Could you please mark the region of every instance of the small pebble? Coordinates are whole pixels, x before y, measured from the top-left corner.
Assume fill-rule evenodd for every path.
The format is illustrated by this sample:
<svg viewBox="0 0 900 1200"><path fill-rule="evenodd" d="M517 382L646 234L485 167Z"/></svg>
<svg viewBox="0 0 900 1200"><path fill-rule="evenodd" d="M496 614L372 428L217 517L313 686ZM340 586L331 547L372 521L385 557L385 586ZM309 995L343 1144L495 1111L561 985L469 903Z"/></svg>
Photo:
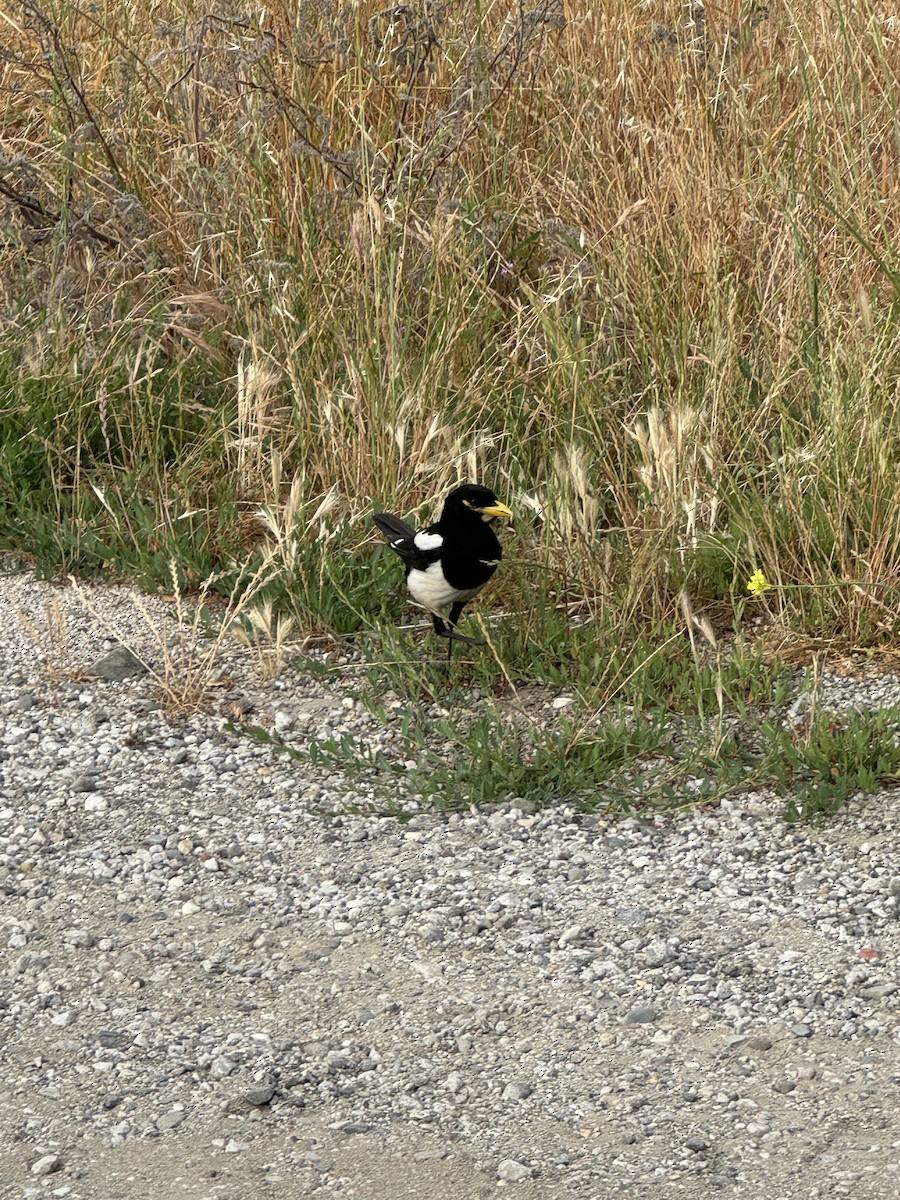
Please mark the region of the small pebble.
<svg viewBox="0 0 900 1200"><path fill-rule="evenodd" d="M659 1015L656 1009L649 1007L637 1007L630 1010L623 1019L623 1024L627 1025L656 1023Z"/></svg>
<svg viewBox="0 0 900 1200"><path fill-rule="evenodd" d="M186 1112L178 1110L173 1110L157 1118L156 1123L156 1127L161 1130L167 1130L174 1129L183 1123L186 1118Z"/></svg>

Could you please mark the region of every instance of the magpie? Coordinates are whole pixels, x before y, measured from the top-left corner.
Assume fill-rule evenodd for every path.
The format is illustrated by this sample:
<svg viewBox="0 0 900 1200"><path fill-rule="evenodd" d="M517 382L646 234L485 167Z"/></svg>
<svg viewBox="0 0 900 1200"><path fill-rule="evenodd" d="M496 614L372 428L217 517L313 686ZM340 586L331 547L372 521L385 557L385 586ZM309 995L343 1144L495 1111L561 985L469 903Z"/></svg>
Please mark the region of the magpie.
<svg viewBox="0 0 900 1200"><path fill-rule="evenodd" d="M502 548L490 522L497 518L512 518L511 510L499 501L493 491L480 485L466 483L454 489L447 497L439 520L418 532L398 516L386 513L374 514L373 521L405 564L407 587L414 600L431 612L435 633L448 640L448 661L452 656L453 641L473 645L483 645L483 641L456 633L456 626L465 605L479 593L492 577L502 557Z"/></svg>

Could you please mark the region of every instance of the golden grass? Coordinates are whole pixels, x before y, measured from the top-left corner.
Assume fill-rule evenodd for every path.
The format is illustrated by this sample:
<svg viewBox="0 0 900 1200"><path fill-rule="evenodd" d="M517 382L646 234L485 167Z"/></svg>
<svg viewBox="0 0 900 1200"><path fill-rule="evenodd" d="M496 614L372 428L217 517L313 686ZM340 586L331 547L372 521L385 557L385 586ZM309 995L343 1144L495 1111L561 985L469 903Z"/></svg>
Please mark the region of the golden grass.
<svg viewBox="0 0 900 1200"><path fill-rule="evenodd" d="M83 419L126 431L136 457L161 455L160 425L147 418L156 378L174 365L205 362L223 387L222 420L193 446L195 481L227 470L246 510L289 502L304 515L332 496L333 515L358 516L373 498L402 508L422 503L464 476L481 476L544 515L545 552L581 575L576 588L587 598L625 587L624 610L675 613L682 586L715 600L759 565L782 589L777 603L808 623L844 621L852 638L890 603L900 578L895 472L898 431L897 267L900 21L878 2L698 5L595 0L508 2L263 4L253 10L186 3L0 3L7 52L0 58L0 196L2 321L17 354L18 380L75 373L91 381ZM210 401L185 395L185 411Z"/></svg>

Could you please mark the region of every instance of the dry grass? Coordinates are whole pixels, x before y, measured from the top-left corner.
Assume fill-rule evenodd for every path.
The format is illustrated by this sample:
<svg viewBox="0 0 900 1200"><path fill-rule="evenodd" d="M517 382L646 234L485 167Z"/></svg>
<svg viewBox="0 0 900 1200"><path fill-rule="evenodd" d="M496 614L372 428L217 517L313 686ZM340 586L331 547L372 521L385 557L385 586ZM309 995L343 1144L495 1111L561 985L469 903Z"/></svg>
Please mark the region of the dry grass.
<svg viewBox="0 0 900 1200"><path fill-rule="evenodd" d="M253 546L259 507L297 515L284 545L311 578L320 533L363 569L368 535L360 519L372 500L404 509L436 496L460 477L484 477L535 519L522 555L565 578L563 601L614 619L677 617L683 588L699 603L731 608L755 566L779 587L765 598L776 616L861 641L892 637L900 583L897 267L900 22L877 2L695 5L598 0L384 5L325 0L300 6L173 5L0 3L6 49L0 55L0 312L8 353L0 410L9 448L1 466L33 482L34 503L72 527L59 556L91 559L95 528L163 553L192 534L201 575L227 556L219 546L227 526ZM22 538L23 482L0 487L5 536ZM309 625L331 583L324 575L301 615ZM100 487L112 514L99 510L90 487ZM364 623L364 601L347 602Z"/></svg>
<svg viewBox="0 0 900 1200"><path fill-rule="evenodd" d="M84 681L87 677L85 669L73 666L71 639L64 610L58 599L54 598L45 604L44 623L39 625L18 608L15 612L15 618L32 642L42 671L53 685Z"/></svg>

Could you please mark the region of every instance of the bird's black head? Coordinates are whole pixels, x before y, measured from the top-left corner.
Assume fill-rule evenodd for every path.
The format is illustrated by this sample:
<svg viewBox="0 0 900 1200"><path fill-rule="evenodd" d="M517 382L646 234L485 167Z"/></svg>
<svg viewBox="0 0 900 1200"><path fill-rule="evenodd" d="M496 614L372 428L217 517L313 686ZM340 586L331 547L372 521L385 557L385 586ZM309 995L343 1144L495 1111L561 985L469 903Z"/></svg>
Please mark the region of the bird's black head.
<svg viewBox="0 0 900 1200"><path fill-rule="evenodd" d="M476 484L466 483L456 488L447 496L441 516L441 524L449 520L455 523L460 521L465 522L475 519L491 520L502 517L511 519L512 513L508 507L500 502L494 492L488 488Z"/></svg>

